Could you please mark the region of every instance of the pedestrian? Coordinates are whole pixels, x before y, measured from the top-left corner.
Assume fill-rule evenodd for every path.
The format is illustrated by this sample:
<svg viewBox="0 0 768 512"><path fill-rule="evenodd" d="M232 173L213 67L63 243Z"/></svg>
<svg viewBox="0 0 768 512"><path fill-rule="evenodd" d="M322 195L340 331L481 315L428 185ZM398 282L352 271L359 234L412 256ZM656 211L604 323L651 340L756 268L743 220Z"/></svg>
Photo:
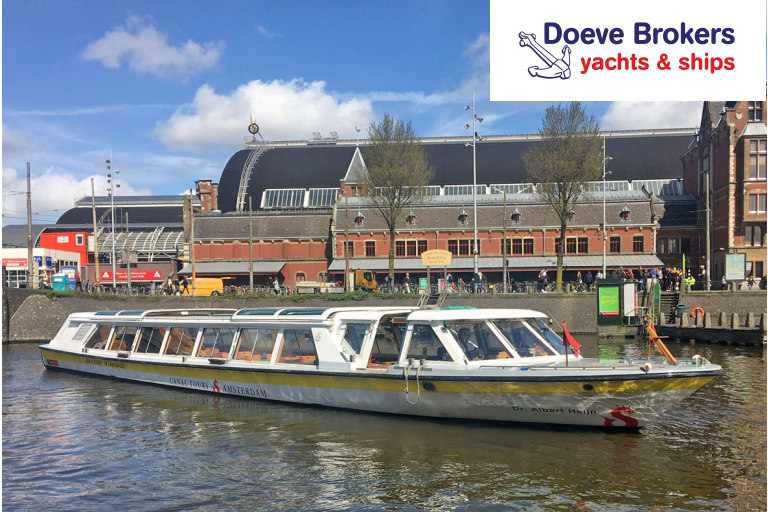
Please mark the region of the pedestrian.
<svg viewBox="0 0 768 512"><path fill-rule="evenodd" d="M721 284L722 290L727 290L729 289L728 282L725 275L722 276Z"/></svg>
<svg viewBox="0 0 768 512"><path fill-rule="evenodd" d="M700 270L698 276L701 285L700 289L705 291L706 287L706 281L707 277L705 265L700 265Z"/></svg>
<svg viewBox="0 0 768 512"><path fill-rule="evenodd" d="M75 282L76 280L75 288L76 292L78 290L83 293L83 290L80 272L76 270L75 275Z"/></svg>
<svg viewBox="0 0 768 512"><path fill-rule="evenodd" d="M466 286L462 278L460 277L459 276L458 283L458 290L460 294L462 293L466 293Z"/></svg>
<svg viewBox="0 0 768 512"><path fill-rule="evenodd" d="M410 284L411 286L411 280L407 271L403 280L403 288L405 293L409 294L411 293L411 289Z"/></svg>
<svg viewBox="0 0 768 512"><path fill-rule="evenodd" d="M593 282L593 277L591 273L592 272L588 270L584 276L584 282L588 291L591 291Z"/></svg>
<svg viewBox="0 0 768 512"><path fill-rule="evenodd" d="M273 288L275 295L279 295L281 290L280 284L278 279L276 275L275 277L274 275Z"/></svg>
<svg viewBox="0 0 768 512"><path fill-rule="evenodd" d="M754 277L752 273L750 272L749 276L748 274L747 282L749 290L753 290L752 289L755 283Z"/></svg>
<svg viewBox="0 0 768 512"><path fill-rule="evenodd" d="M481 272L479 272L479 273L481 280L481 289L483 293L488 293L489 291L487 276Z"/></svg>
<svg viewBox="0 0 768 512"><path fill-rule="evenodd" d="M182 276L179 281L180 289L182 294L190 294L188 287L188 281L186 277L187 276Z"/></svg>
<svg viewBox="0 0 768 512"><path fill-rule="evenodd" d="M595 278L597 280L605 278L601 270L598 270L596 273Z"/></svg>

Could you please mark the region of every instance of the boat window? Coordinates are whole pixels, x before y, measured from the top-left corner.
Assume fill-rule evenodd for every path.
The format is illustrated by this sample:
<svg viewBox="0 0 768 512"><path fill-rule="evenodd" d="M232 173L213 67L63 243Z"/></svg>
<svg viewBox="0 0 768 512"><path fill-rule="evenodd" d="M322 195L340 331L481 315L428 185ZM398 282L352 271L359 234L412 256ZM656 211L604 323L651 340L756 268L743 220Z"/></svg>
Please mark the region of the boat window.
<svg viewBox="0 0 768 512"><path fill-rule="evenodd" d="M236 331L236 329L229 329L207 328L203 330L202 341L196 357L203 357L224 358L228 357Z"/></svg>
<svg viewBox="0 0 768 512"><path fill-rule="evenodd" d="M531 331L526 324L519 320L500 319L492 321L511 343L521 357L547 356L556 355L554 351Z"/></svg>
<svg viewBox="0 0 768 512"><path fill-rule="evenodd" d="M366 334L370 328L370 324L368 323L361 324L357 323L347 323L342 342L342 349L345 354L350 355L360 355L362 347Z"/></svg>
<svg viewBox="0 0 768 512"><path fill-rule="evenodd" d="M242 329L240 333L239 340L234 359L239 360L269 363L270 362L279 331L276 329Z"/></svg>
<svg viewBox="0 0 768 512"><path fill-rule="evenodd" d="M77 342L82 342L90 331L94 324L87 323L81 324L72 337L72 341ZM70 327L75 328L78 324L73 323Z"/></svg>
<svg viewBox="0 0 768 512"><path fill-rule="evenodd" d="M372 348L368 366L373 367L393 364L397 362L402 345L402 331L399 325L392 323L392 318L388 318L381 321L378 325ZM406 325L402 325L403 330Z"/></svg>
<svg viewBox="0 0 768 512"><path fill-rule="evenodd" d="M132 351L137 328L132 326L116 326L109 346L109 350L116 351Z"/></svg>
<svg viewBox="0 0 768 512"><path fill-rule="evenodd" d="M565 353L565 347L562 339L551 329L540 319L536 318L534 319L526 319L525 322L541 334L559 354L564 355Z"/></svg>
<svg viewBox="0 0 768 512"><path fill-rule="evenodd" d="M139 337L138 346L136 349L136 353L159 354L167 328L165 327L145 327L141 329Z"/></svg>
<svg viewBox="0 0 768 512"><path fill-rule="evenodd" d="M423 325L415 324L408 348L407 358L412 358L417 360L424 359L431 361L453 361L453 359L447 351L433 329L431 325Z"/></svg>
<svg viewBox="0 0 768 512"><path fill-rule="evenodd" d="M448 329L458 343L468 360L489 359L502 359L512 357L509 349L499 340L495 334L489 327L488 323L484 320L470 321L464 321L448 322Z"/></svg>
<svg viewBox="0 0 768 512"><path fill-rule="evenodd" d="M283 340L277 362L279 363L313 365L317 364L317 355L311 330L307 329L285 329L283 335Z"/></svg>
<svg viewBox="0 0 768 512"><path fill-rule="evenodd" d="M198 328L194 327L177 327L171 329L165 351L165 355L191 356L198 331Z"/></svg>
<svg viewBox="0 0 768 512"><path fill-rule="evenodd" d="M85 348L94 349L105 349L108 343L111 326L105 325L98 325L85 344Z"/></svg>

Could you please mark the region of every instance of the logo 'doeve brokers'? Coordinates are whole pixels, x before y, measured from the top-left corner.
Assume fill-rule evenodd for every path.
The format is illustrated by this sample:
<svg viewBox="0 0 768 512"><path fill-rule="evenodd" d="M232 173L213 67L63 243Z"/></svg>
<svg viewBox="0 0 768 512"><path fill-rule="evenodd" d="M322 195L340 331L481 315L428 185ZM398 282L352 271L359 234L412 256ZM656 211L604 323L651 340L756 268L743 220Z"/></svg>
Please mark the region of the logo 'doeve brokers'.
<svg viewBox="0 0 768 512"><path fill-rule="evenodd" d="M535 66L528 67L528 71L531 76L549 79L556 78L567 79L571 76L570 63L570 58L571 50L567 44L562 49L562 58L557 59L536 41L536 34L527 34L521 31L519 34L521 47L528 47L532 49L535 54L547 64L546 68Z"/></svg>

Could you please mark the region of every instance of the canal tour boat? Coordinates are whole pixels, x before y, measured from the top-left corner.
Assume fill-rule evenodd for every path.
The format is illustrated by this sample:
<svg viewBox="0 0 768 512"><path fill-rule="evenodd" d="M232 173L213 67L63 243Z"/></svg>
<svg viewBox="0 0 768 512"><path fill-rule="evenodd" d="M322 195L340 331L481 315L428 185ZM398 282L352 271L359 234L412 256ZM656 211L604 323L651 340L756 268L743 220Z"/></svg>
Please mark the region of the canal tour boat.
<svg viewBox="0 0 768 512"><path fill-rule="evenodd" d="M71 314L53 340L40 347L45 367L233 396L376 412L429 417L617 427L644 427L718 375L722 368L699 356L687 361L653 358L604 363L583 357L565 329L566 344L549 326L553 321L539 311L507 309L377 307L373 308L338 307L328 308L195 309L183 310L111 311Z"/></svg>

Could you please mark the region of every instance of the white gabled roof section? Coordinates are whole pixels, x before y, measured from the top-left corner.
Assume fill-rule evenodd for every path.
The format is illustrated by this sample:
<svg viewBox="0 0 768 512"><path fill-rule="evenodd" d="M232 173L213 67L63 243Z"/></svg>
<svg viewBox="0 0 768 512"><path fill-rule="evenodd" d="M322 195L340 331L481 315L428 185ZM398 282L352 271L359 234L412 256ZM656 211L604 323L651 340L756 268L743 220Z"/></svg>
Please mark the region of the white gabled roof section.
<svg viewBox="0 0 768 512"><path fill-rule="evenodd" d="M345 184L359 184L361 177L365 174L367 174L367 168L361 153L359 147L356 147L355 152L350 162L350 164L344 178Z"/></svg>
<svg viewBox="0 0 768 512"><path fill-rule="evenodd" d="M749 122L746 126L740 137L764 137L768 134L768 130L766 127L766 125L761 122Z"/></svg>

